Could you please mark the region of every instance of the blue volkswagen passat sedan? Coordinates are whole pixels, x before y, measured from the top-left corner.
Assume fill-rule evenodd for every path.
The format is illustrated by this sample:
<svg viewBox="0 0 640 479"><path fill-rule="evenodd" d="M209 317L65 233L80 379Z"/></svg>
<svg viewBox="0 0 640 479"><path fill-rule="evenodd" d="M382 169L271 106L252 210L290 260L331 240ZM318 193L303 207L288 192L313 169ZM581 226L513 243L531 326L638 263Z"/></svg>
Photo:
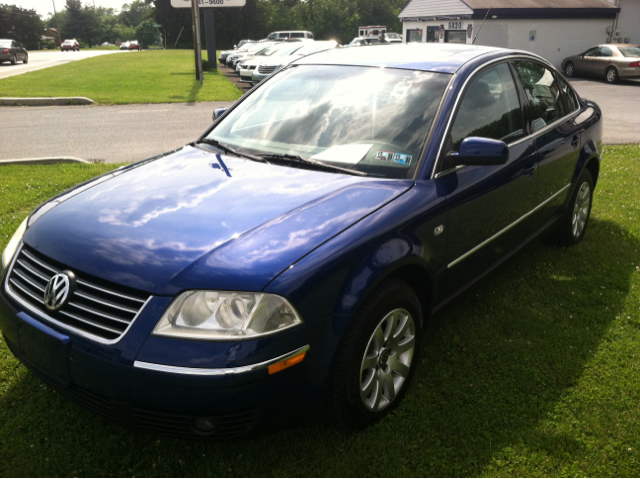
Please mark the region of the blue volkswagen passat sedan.
<svg viewBox="0 0 640 479"><path fill-rule="evenodd" d="M224 438L245 433L258 423L292 413L300 407L318 403L328 406L340 426L361 429L395 408L406 391L418 361L422 330L426 318L537 236L552 229L560 245L574 245L585 236L600 165L602 120L599 106L582 99L548 62L530 53L465 45L398 45L389 47L334 50L304 57L266 80L225 112L218 111L214 123L200 139L176 151L118 169L68 191L41 205L23 222L3 253L0 323L5 340L15 355L45 382L74 401L107 418L142 430L188 437Z"/></svg>

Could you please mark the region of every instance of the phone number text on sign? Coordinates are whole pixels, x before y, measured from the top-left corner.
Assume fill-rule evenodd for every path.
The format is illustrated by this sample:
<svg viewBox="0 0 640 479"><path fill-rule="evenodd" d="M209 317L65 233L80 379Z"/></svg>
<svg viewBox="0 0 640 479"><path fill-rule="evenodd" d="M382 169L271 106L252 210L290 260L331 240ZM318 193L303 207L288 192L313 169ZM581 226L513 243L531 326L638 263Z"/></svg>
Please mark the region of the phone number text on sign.
<svg viewBox="0 0 640 479"><path fill-rule="evenodd" d="M242 7L246 5L246 0L198 0L199 5L201 8L218 7ZM171 5L175 8L191 8L191 0L171 0Z"/></svg>

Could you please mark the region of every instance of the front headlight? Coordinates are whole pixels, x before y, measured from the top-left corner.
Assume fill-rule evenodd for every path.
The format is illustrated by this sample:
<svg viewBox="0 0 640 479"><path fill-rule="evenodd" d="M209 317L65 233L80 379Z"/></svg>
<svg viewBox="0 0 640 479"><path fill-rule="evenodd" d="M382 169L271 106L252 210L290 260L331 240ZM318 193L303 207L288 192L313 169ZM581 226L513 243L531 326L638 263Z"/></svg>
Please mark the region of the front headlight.
<svg viewBox="0 0 640 479"><path fill-rule="evenodd" d="M187 291L176 298L164 314L152 332L153 335L160 336L206 340L250 339L271 334L304 323L287 300L279 296L263 293L212 291Z"/></svg>
<svg viewBox="0 0 640 479"><path fill-rule="evenodd" d="M8 243L2 255L2 269L4 270L8 266L16 252L18 248L26 230L28 217L26 217L17 229L12 237Z"/></svg>

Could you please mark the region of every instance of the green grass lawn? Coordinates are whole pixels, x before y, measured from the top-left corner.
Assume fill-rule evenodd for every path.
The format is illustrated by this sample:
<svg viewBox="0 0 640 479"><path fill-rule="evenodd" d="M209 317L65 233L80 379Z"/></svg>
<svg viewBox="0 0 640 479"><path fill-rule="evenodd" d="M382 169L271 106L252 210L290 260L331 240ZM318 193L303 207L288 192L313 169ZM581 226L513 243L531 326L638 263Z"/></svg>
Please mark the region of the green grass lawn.
<svg viewBox="0 0 640 479"><path fill-rule="evenodd" d="M218 71L205 72L202 88L195 78L193 51L184 50L156 50L151 51L115 53L73 62L15 76L0 80L0 97L49 97L80 96L87 97L101 104L158 103L216 101L234 101L242 96L241 92Z"/></svg>
<svg viewBox="0 0 640 479"><path fill-rule="evenodd" d="M545 243L528 248L428 322L423 355L413 384L399 410L368 430L348 435L322 420L309 427L279 431L266 436L219 444L188 442L130 432L97 417L47 389L15 359L0 341L0 476L421 476L638 476L640 463L640 145L607 147L594 199L594 209L584 242L566 251ZM53 193L109 169L112 165L61 165L57 166L11 166L0 170L0 245L4 245L28 211Z"/></svg>

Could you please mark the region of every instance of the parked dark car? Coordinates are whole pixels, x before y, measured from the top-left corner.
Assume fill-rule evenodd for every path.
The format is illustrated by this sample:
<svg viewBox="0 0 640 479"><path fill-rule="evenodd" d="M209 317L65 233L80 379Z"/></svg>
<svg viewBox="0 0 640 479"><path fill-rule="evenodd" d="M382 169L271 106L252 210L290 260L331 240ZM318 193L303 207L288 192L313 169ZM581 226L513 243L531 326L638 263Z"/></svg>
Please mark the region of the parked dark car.
<svg viewBox="0 0 640 479"><path fill-rule="evenodd" d="M26 49L18 42L14 40L8 39L0 39L0 64L5 61L9 61L13 65L17 64L18 61L22 61L24 64L28 63L28 53Z"/></svg>
<svg viewBox="0 0 640 479"><path fill-rule="evenodd" d="M596 76L604 79L609 83L617 83L619 79L636 78L640 78L640 47L635 45L625 44L605 44L591 48L583 53L566 58L562 62L561 66L567 77L571 77L578 75Z"/></svg>
<svg viewBox="0 0 640 479"><path fill-rule="evenodd" d="M598 105L582 99L547 61L531 53L479 46L414 44L376 48L336 49L305 56L271 76L227 110L218 110L213 125L196 141L178 150L115 170L52 198L29 215L9 242L2 257L0 324L7 345L20 361L54 389L100 415L151 432L198 438L228 438L315 404L328 405L337 423L350 429L368 426L398 405L418 365L425 319L535 238L551 232L562 247L580 243L586 232L602 154L602 119Z"/></svg>

